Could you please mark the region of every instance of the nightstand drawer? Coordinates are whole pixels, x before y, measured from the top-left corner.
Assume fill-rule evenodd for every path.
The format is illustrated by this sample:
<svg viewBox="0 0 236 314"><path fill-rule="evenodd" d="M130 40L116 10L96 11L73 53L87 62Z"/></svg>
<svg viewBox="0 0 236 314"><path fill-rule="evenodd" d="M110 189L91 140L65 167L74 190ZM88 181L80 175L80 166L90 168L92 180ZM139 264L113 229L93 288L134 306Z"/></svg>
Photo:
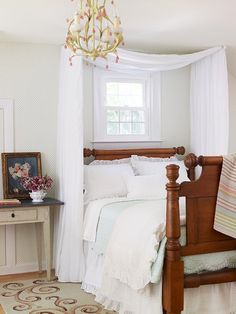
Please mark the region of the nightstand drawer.
<svg viewBox="0 0 236 314"><path fill-rule="evenodd" d="M4 222L13 223L19 221L32 221L37 220L37 209L32 209L30 210L19 210L1 211L0 214L0 223Z"/></svg>

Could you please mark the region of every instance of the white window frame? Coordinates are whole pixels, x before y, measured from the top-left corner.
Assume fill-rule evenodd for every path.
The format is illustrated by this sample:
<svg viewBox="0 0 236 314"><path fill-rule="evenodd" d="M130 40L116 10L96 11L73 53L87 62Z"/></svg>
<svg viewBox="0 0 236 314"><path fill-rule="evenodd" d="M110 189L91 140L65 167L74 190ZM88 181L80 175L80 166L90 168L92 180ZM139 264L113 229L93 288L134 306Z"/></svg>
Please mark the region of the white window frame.
<svg viewBox="0 0 236 314"><path fill-rule="evenodd" d="M98 68L94 68L94 139L93 143L118 142L146 142L161 141L161 76L159 72L154 74L139 72L134 74L109 71ZM144 89L144 101L145 107L128 107L126 108L141 110L145 109L145 135L141 135L137 134L133 135L108 135L106 131L107 129L106 111L107 107L104 105L106 101L106 82L119 82L142 82Z"/></svg>

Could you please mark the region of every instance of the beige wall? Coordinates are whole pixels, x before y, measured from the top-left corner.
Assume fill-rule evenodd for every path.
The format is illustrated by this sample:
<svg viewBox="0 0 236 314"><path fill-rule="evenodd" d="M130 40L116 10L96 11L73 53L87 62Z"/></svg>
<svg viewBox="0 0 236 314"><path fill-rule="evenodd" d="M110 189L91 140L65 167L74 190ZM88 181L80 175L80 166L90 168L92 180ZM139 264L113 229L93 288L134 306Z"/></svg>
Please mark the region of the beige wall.
<svg viewBox="0 0 236 314"><path fill-rule="evenodd" d="M0 43L0 98L9 98L14 100L14 144L16 152L35 151L40 151L42 155L43 174L47 173L55 179L56 167L56 148L58 85L59 63L60 47L49 45L13 44L6 44ZM16 268L14 272L22 270L25 264L30 269L36 261L35 231L33 225L22 225L16 227L15 237L16 239ZM0 230L0 255L1 253L0 265L5 263L2 255L5 250L4 245L5 241L4 226ZM0 124L0 130L2 130L2 126ZM0 123L2 120L0 116Z"/></svg>
<svg viewBox="0 0 236 314"><path fill-rule="evenodd" d="M55 176L56 132L57 99L59 60L60 49L56 46L44 45L10 44L0 44L0 98L13 98L14 104L15 151L40 151L42 155L43 172Z"/></svg>

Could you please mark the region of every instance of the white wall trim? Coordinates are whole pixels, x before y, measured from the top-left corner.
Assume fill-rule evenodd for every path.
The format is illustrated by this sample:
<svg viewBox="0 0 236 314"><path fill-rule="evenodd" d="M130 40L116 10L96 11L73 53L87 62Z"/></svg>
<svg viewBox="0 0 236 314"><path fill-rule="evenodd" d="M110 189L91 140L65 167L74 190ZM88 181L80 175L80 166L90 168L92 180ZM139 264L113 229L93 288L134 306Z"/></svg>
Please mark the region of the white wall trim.
<svg viewBox="0 0 236 314"><path fill-rule="evenodd" d="M94 131L93 138L94 142L122 142L126 143L133 142L150 142L154 141L159 142L161 141L161 74L160 72L152 74L145 72L138 74L126 73L122 73L107 71L97 68L93 69L93 83L94 99L93 97L94 113L93 122ZM106 131L106 110L105 104L106 94L106 90L105 86L107 81L122 82L120 81L129 82L138 82L143 85L144 96L143 101L143 107L117 107L117 109L142 110L145 114L145 134L141 135L108 135ZM111 108L115 110L115 107Z"/></svg>
<svg viewBox="0 0 236 314"><path fill-rule="evenodd" d="M38 271L38 263L27 263L23 264L19 264L12 266L4 266L0 267L0 275L7 274L17 274L21 273L34 272ZM42 265L42 270L46 270L46 264L44 261Z"/></svg>
<svg viewBox="0 0 236 314"><path fill-rule="evenodd" d="M4 146L4 152L14 152L14 103L13 99L0 99L0 110L3 110L3 114L4 132L3 136ZM5 231L5 240L6 238L5 245L6 245L5 252L6 252L5 261L6 265L1 267L0 268L0 274L6 274L8 273L7 269L15 269L16 260L15 247L15 226L6 226Z"/></svg>
<svg viewBox="0 0 236 314"><path fill-rule="evenodd" d="M4 112L4 148L5 152L13 152L14 150L14 103L13 99L0 99L0 110L1 108Z"/></svg>

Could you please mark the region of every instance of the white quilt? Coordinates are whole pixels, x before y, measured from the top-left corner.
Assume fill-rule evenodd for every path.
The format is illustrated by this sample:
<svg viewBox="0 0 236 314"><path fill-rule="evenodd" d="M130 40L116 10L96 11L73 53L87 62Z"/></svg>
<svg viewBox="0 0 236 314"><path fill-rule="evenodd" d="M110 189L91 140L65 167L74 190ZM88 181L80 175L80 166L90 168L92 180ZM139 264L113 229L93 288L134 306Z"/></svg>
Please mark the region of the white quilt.
<svg viewBox="0 0 236 314"><path fill-rule="evenodd" d="M144 288L151 280L151 266L157 257L157 249L161 240L165 236L166 204L166 200L164 199L154 201L127 207L120 215L116 222L111 238L109 242L105 256L104 267L106 276L116 279L132 288L132 289L137 290ZM184 211L182 207L181 213L182 221L184 221Z"/></svg>

